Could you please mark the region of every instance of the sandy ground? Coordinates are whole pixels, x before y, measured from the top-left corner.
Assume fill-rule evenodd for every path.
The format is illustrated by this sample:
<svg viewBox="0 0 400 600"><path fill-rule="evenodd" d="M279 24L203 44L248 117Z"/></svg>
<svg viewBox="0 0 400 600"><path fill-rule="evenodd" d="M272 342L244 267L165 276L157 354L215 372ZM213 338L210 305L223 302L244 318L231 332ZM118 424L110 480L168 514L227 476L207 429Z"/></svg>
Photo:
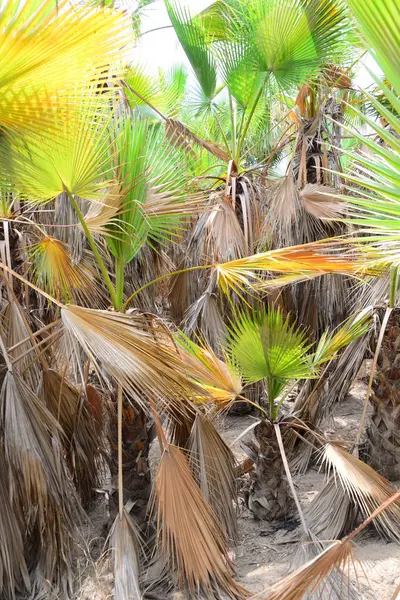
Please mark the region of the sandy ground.
<svg viewBox="0 0 400 600"><path fill-rule="evenodd" d="M298 532L294 530L289 531L281 524L256 521L242 501L239 510L239 523L240 541L232 555L236 566L237 580L252 593L267 592L269 587L290 572L295 551ZM358 577L354 578L361 597L367 600L395 600L397 587L400 592L400 546L383 541L372 529L365 532L357 546L357 556L359 560ZM366 388L364 372L361 377L353 387L350 395L335 409L327 422L323 424L322 429L333 437L353 441L359 424ZM106 600L112 597L112 579L107 567L94 563L99 554L99 546L91 528L87 549L88 562L85 569L79 575L81 586L76 600ZM306 506L324 485L324 475L315 468L310 468L305 475L293 477L302 506ZM230 446L240 434L255 421L257 417L251 416L227 416L220 425L221 433ZM232 447L239 461L246 457L240 446L242 441L253 438L251 431ZM100 535L100 524L104 522L105 513L104 503L99 506L92 522L97 522L98 535ZM183 599L181 593L172 597Z"/></svg>

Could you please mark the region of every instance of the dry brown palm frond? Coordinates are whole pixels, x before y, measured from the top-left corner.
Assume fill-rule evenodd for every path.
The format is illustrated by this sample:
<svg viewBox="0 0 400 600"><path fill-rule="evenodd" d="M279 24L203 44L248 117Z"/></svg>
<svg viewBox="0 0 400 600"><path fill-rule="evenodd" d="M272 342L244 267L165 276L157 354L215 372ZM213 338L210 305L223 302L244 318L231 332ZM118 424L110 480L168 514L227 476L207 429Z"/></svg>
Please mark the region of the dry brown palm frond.
<svg viewBox="0 0 400 600"><path fill-rule="evenodd" d="M225 150L221 149L217 144L210 142L199 137L188 129L189 128L179 121L171 119L165 119L166 127L166 136L179 146L183 146L189 150L193 143L205 149L222 161L226 163L230 160L230 157Z"/></svg>
<svg viewBox="0 0 400 600"><path fill-rule="evenodd" d="M388 481L380 475L371 467L360 460L337 444L330 443L325 446L322 457L322 461L333 474L340 487L360 509L364 516L371 514L375 509L392 496L396 492L396 488ZM374 520L374 525L380 534L398 543L400 542L400 500L392 503L388 509Z"/></svg>
<svg viewBox="0 0 400 600"><path fill-rule="evenodd" d="M351 596L346 581L340 581L340 576L349 570L349 565L354 564L354 548L351 542L347 540L335 543L312 559L304 565L271 587L268 592L263 594L258 594L253 598L258 598L264 600L298 600L311 597L317 599L324 598L323 593L325 590L328 598L332 598L332 589L328 588L330 576L339 577L337 584L342 583L342 591L341 600L350 600Z"/></svg>
<svg viewBox="0 0 400 600"><path fill-rule="evenodd" d="M9 351L9 355L12 362L20 356L22 356L14 366L32 389L36 388L39 382L37 365L32 363L34 356L30 352L33 348L33 344L30 338L30 333L27 323L23 317L21 308L15 296L7 305L2 315L2 326L5 332L5 342Z"/></svg>
<svg viewBox="0 0 400 600"><path fill-rule="evenodd" d="M246 242L243 231L239 223L236 213L232 206L230 199L226 197L224 191L218 191L210 195L210 207L200 217L195 226L189 243L189 247L194 247L196 254L196 260L203 260L206 262L221 262L238 259L248 254L251 250Z"/></svg>
<svg viewBox="0 0 400 600"><path fill-rule="evenodd" d="M307 591L303 596L303 600L344 600L345 597L349 600L361 600L362 596L351 579L348 564L336 565L325 576L323 581L313 589ZM314 559L323 552L327 545L322 543L315 537L311 535L307 539L300 542L293 561L294 570L296 570ZM355 570L354 576L357 577L357 571ZM342 566L347 567L347 569L340 568ZM356 567L356 563L352 566Z"/></svg>
<svg viewBox="0 0 400 600"><path fill-rule="evenodd" d="M88 397L78 389L70 384L67 380L54 370L49 369L43 372L43 393L46 404L51 413L61 425L65 437L63 441L66 449L66 460L74 481L75 486L81 497L83 503L89 502L93 497L93 490L100 487L100 482L102 474L102 465L104 438L104 433L99 420L91 409ZM91 388L89 393L94 397L96 391Z"/></svg>
<svg viewBox="0 0 400 600"><path fill-rule="evenodd" d="M193 143L207 150L212 154L224 162L228 162L230 160L230 156L222 149L214 143L204 140L191 131L188 127L179 121L169 118L164 115L144 97L125 82L125 81L121 81L122 85L146 104L165 122L166 134L169 139L179 147L183 147L189 154L194 154L191 145Z"/></svg>
<svg viewBox="0 0 400 600"><path fill-rule="evenodd" d="M114 595L117 600L141 600L142 596L140 581L140 549L141 539L139 530L129 513L124 509L121 517L117 515L110 533L110 546L113 555L115 588Z"/></svg>
<svg viewBox="0 0 400 600"><path fill-rule="evenodd" d="M330 478L322 489L305 509L304 514L309 528L313 535L322 540L328 540L337 539L348 532L355 525L355 520L358 510L349 496L338 492L337 485L334 478Z"/></svg>
<svg viewBox="0 0 400 600"><path fill-rule="evenodd" d="M266 220L265 225L266 231L276 237L278 245L283 240L289 240L291 236L291 229L298 216L300 206L298 189L291 173L273 183L268 190L268 206L265 207L266 215Z"/></svg>
<svg viewBox="0 0 400 600"><path fill-rule="evenodd" d="M84 216L85 222L90 232L95 235L105 235L107 232L106 225L109 224L112 219L117 216L121 208L122 196L119 182L115 182L109 186L105 191L104 198L90 203L87 211Z"/></svg>
<svg viewBox="0 0 400 600"><path fill-rule="evenodd" d="M317 184L308 184L301 190L300 195L303 208L311 215L319 219L336 219L345 213L346 208L345 204L337 199L337 190L328 186Z"/></svg>
<svg viewBox="0 0 400 600"><path fill-rule="evenodd" d="M16 502L12 504L7 483L10 477L10 473L5 458L4 449L1 445L0 450L0 476L2 484L0 486L0 501L1 505L0 518L0 596L15 599L15 589L30 591L30 581L24 554L24 539L23 537L24 525L21 520L21 514L16 508Z"/></svg>
<svg viewBox="0 0 400 600"><path fill-rule="evenodd" d="M225 531L228 539L234 543L237 539L237 517L235 505L237 501L236 476L236 462L233 454L208 418L202 415L198 414L193 425L188 445L188 449L190 453L189 464L204 496L212 508L220 524Z"/></svg>
<svg viewBox="0 0 400 600"><path fill-rule="evenodd" d="M80 506L61 456L60 427L38 397L32 392L18 374L8 371L4 380L1 395L1 408L4 451L11 473L8 480L10 497L21 505L21 512L24 516L24 545L34 588L43 589L49 580L66 592L72 582L71 557L73 531L82 517Z"/></svg>
<svg viewBox="0 0 400 600"><path fill-rule="evenodd" d="M164 450L157 473L155 485L155 497L157 505L158 537L162 552L167 555L172 567L176 571L179 584L186 584L192 597L198 597L200 592L209 598L213 598L220 593L224 593L230 598L244 598L248 594L232 580L232 567L228 557L223 534L210 508L193 478L186 457L179 448L169 445Z"/></svg>
<svg viewBox="0 0 400 600"><path fill-rule="evenodd" d="M143 206L143 212L144 218L152 218L168 216L192 216L199 213L203 209L204 197L200 194L191 194L183 203L180 195L172 192L162 190L163 185L157 186L157 177L151 181L147 191L146 199Z"/></svg>
<svg viewBox="0 0 400 600"><path fill-rule="evenodd" d="M133 396L142 408L149 411L148 403L143 399L143 393L154 398L163 405L188 396L194 393L205 393L195 381L196 373L196 365L189 355L183 360L173 344L164 327L153 327L150 317L137 313L128 315L122 313L89 309L67 304L61 311L65 329L79 344L95 366L101 364L110 376L114 377L123 388L127 395Z"/></svg>
<svg viewBox="0 0 400 600"><path fill-rule="evenodd" d="M209 342L211 347L215 349L221 349L227 334L227 328L221 313L219 300L216 295L207 289L198 299L187 308L182 325L184 332L190 335L200 330Z"/></svg>
<svg viewBox="0 0 400 600"><path fill-rule="evenodd" d="M44 527L48 498L50 493L61 503L63 488L63 483L61 479L60 457L52 443L52 439L59 442L60 429L57 422L39 399L29 388L19 375L8 371L5 377L1 392L1 410L5 455L13 469L20 473L24 485L25 499L26 505L32 504L36 506L40 522Z"/></svg>

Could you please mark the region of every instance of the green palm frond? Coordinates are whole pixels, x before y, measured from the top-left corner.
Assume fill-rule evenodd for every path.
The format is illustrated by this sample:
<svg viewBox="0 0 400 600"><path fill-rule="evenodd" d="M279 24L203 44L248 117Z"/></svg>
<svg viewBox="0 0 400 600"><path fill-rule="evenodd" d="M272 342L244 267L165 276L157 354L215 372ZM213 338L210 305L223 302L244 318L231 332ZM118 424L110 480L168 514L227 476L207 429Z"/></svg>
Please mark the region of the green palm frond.
<svg viewBox="0 0 400 600"><path fill-rule="evenodd" d="M166 5L169 17L180 42L195 73L197 79L200 85L206 101L210 102L213 98L216 90L217 80L217 73L216 62L210 51L207 41L207 36L205 28L201 22L193 20L189 12L181 6L174 0L166 0Z"/></svg>
<svg viewBox="0 0 400 600"><path fill-rule="evenodd" d="M107 229L108 233L107 242L113 255L126 264L139 252L144 243L155 244L170 239L178 231L183 218L194 211L196 202L188 188L189 163L182 150L168 139L164 128L155 128L145 119L135 116L126 115L118 122L115 139L117 168L121 199L119 211L109 223Z"/></svg>
<svg viewBox="0 0 400 600"><path fill-rule="evenodd" d="M400 20L400 7L397 0L346 0L349 7L355 16L367 48L384 72L389 81L400 91L400 30L399 26Z"/></svg>
<svg viewBox="0 0 400 600"><path fill-rule="evenodd" d="M229 353L232 359L238 366L244 379L249 383L260 381L269 378L278 379L280 383L295 379L307 379L316 376L308 355L309 345L307 334L292 324L292 326L288 317L284 318L281 311L271 308L266 312L242 313L230 326L228 342Z"/></svg>
<svg viewBox="0 0 400 600"><path fill-rule="evenodd" d="M345 36L348 26L342 3L332 0L317 1L311 0L305 2L294 0L290 2L283 0L253 0L230 8L232 18L227 18L227 9L222 9L217 19L226 18L225 41L217 41L215 45L224 78L231 92L243 106L252 105L251 99L266 82L288 89L303 82L322 66L325 60L345 44Z"/></svg>
<svg viewBox="0 0 400 600"><path fill-rule="evenodd" d="M350 318L334 333L324 332L320 339L317 347L313 356L313 361L315 365L319 365L336 358L340 350L355 341L368 332L371 326L371 309L367 309L360 314Z"/></svg>

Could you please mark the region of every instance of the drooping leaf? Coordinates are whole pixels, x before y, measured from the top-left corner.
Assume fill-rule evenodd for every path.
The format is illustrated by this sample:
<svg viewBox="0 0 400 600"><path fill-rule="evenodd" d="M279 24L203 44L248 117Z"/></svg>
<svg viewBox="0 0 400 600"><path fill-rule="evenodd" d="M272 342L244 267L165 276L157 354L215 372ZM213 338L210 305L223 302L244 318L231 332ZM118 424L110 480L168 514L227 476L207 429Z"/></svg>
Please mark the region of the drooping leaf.
<svg viewBox="0 0 400 600"><path fill-rule="evenodd" d="M124 509L122 516L117 515L111 530L109 543L113 554L115 589L115 596L122 600L141 600L142 594L140 580L140 552L141 536L137 526L128 512Z"/></svg>
<svg viewBox="0 0 400 600"><path fill-rule="evenodd" d="M149 407L143 394L155 399L162 404L170 403L194 394L206 394L195 381L197 368L187 359L183 360L174 347L164 328L153 325L145 315L137 314L128 315L116 312L96 310L71 305L67 305L61 310L64 327L96 366L102 365L106 370L123 388L126 393L134 398L145 410L149 411Z"/></svg>
<svg viewBox="0 0 400 600"><path fill-rule="evenodd" d="M155 497L157 504L157 514L159 542L162 552L166 554L172 566L176 568L178 582L186 584L192 593L200 590L211 597L214 589L219 593L223 592L230 598L244 598L248 595L232 578L232 570L225 546L223 534L210 508L193 478L185 454L178 448L169 444L163 453L156 477L155 488Z"/></svg>
<svg viewBox="0 0 400 600"><path fill-rule="evenodd" d="M211 421L205 417L198 414L193 425L188 445L189 453L189 464L204 496L212 508L220 524L224 529L229 540L234 542L237 538L237 515L234 503L237 502L236 477L236 464L234 455L217 431Z"/></svg>

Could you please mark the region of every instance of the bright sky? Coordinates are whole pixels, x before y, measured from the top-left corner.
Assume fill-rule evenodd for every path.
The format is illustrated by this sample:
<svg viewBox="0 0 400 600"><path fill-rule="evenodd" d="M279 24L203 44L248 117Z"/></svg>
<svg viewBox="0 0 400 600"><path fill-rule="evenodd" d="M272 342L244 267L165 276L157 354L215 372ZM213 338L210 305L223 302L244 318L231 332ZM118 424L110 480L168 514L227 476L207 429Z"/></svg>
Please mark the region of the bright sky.
<svg viewBox="0 0 400 600"><path fill-rule="evenodd" d="M188 64L184 53L180 46L172 27L170 28L161 30L146 34L138 42L137 54L138 60L148 66L152 71L156 72L159 67L167 67L175 64L184 63ZM164 4L164 0L157 0L146 9L143 14L142 27L142 32L144 33L151 30L170 25L168 15ZM198 13L212 3L212 0L185 0L182 5L188 7L193 14Z"/></svg>

